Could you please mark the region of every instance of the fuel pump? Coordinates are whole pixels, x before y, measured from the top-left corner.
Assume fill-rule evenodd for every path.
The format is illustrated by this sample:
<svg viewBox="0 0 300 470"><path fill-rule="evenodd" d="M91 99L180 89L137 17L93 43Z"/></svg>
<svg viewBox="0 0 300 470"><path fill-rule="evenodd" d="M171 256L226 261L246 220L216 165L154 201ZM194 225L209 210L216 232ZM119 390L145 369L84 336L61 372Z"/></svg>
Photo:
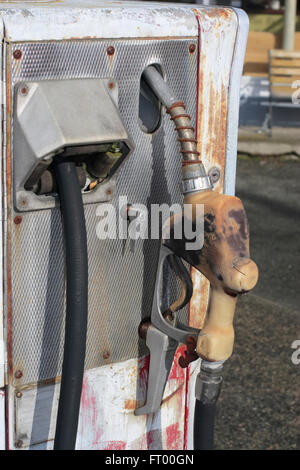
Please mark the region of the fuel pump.
<svg viewBox="0 0 300 470"><path fill-rule="evenodd" d="M249 257L249 234L247 218L242 203L237 197L224 195L215 192L200 158L193 129L190 125L190 117L183 102L177 101L159 72L151 65L144 73L145 80L166 108L175 124L183 156L183 183L184 207L191 206L191 213L187 216L184 208L182 214L176 214L166 222L163 233L169 232L168 239L163 236L156 288L151 317L147 325L143 324L142 333L150 350L150 366L148 394L145 406L136 410L136 414L155 412L161 402L171 362L170 351L167 346L170 337L173 341L188 343L188 353L181 360L181 365L185 367L199 356L202 360L201 371L197 378L195 394L196 400L194 423L194 449L211 449L213 445L213 428L216 401L219 395L222 381L221 373L223 364L232 354L234 338L233 320L237 296L250 291L256 285L258 278L258 270L256 265ZM166 312L162 313L160 307L159 288L163 263L170 256L178 262L180 257L201 272L210 282L210 298L203 329L196 332L188 326L184 329L176 327L176 313L186 302L188 281L184 283L183 297ZM204 239L201 248L187 250L188 239L184 236L176 238L176 228L182 235L185 216L190 218L191 225L197 229L197 205L204 205ZM182 272L184 267L180 261ZM185 278L181 274L180 281ZM161 358L157 357L160 352Z"/></svg>
<svg viewBox="0 0 300 470"><path fill-rule="evenodd" d="M201 357L201 370L196 386L195 448L211 447L214 410L220 387L222 363L231 355L233 340L232 320L237 296L255 286L257 270L249 258L249 235L242 203L234 196L239 90L248 29L247 14L236 8L161 3L67 0L0 3L1 118L1 157L0 216L2 223L0 254L2 258L0 280L0 448L18 449L175 450L193 448L191 432L195 398L193 383ZM153 206L179 206L175 216L166 219L158 237L130 237L135 218L129 210L143 206L149 215ZM188 248L194 241L186 234L180 238L175 236L187 219L197 239L203 235L203 246ZM211 292L204 326L200 328L207 304L208 282ZM219 181L214 181L212 169L219 173ZM116 231L103 230L105 223ZM183 157L182 168L178 154L180 149Z"/></svg>

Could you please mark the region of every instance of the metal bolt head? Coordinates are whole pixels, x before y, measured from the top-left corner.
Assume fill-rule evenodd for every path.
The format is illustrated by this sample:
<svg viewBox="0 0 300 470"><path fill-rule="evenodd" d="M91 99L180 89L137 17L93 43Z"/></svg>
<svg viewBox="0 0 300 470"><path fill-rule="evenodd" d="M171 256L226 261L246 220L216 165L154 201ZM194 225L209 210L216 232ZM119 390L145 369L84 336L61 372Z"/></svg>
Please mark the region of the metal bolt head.
<svg viewBox="0 0 300 470"><path fill-rule="evenodd" d="M196 48L196 44L193 43L189 45L189 51L191 54L195 52Z"/></svg>
<svg viewBox="0 0 300 470"><path fill-rule="evenodd" d="M21 440L19 440L15 443L15 447L20 448L23 446L23 441Z"/></svg>
<svg viewBox="0 0 300 470"><path fill-rule="evenodd" d="M17 370L15 373L15 378L18 379L22 378L23 374L21 370Z"/></svg>
<svg viewBox="0 0 300 470"><path fill-rule="evenodd" d="M22 221L22 216L16 216L14 219L14 223L17 225L21 223Z"/></svg>
<svg viewBox="0 0 300 470"><path fill-rule="evenodd" d="M17 51L16 49L13 53L13 58L16 60L20 60L22 56L22 51L17 49Z"/></svg>
<svg viewBox="0 0 300 470"><path fill-rule="evenodd" d="M103 354L103 359L109 359L110 355L110 352L108 351L104 351Z"/></svg>
<svg viewBox="0 0 300 470"><path fill-rule="evenodd" d="M22 393L23 392L18 391L17 393L16 391L16 396L17 398L21 398L23 396Z"/></svg>
<svg viewBox="0 0 300 470"><path fill-rule="evenodd" d="M106 54L110 56L114 55L115 51L115 48L113 46L109 46L106 51L108 53Z"/></svg>
<svg viewBox="0 0 300 470"><path fill-rule="evenodd" d="M213 167L208 171L208 175L210 178L212 183L217 183L215 182L219 181L221 175L220 170L218 167Z"/></svg>
<svg viewBox="0 0 300 470"><path fill-rule="evenodd" d="M22 85L20 88L20 93L22 96L26 96L28 93L29 89L27 85Z"/></svg>

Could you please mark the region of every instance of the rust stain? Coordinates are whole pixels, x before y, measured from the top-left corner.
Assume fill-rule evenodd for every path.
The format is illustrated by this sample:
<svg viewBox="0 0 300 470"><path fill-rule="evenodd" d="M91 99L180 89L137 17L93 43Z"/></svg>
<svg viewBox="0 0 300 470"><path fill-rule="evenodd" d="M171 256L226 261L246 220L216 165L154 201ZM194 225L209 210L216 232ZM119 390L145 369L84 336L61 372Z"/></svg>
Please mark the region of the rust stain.
<svg viewBox="0 0 300 470"><path fill-rule="evenodd" d="M182 390L185 384L183 382L178 388L169 395L162 400L162 404L166 404L167 403Z"/></svg>
<svg viewBox="0 0 300 470"><path fill-rule="evenodd" d="M204 160L204 164L218 166L221 171L221 176L219 181L215 187L216 191L222 192L224 181L224 172L226 157L226 136L227 120L228 90L224 83L229 83L229 79L226 75L225 80L214 80L214 71L210 63L211 59L208 54L209 50L207 45L201 41L203 32L211 30L219 44L222 39L222 30L224 26L230 25L234 12L228 8L217 9L213 8L204 11L193 9L198 21L199 31L199 40L198 61L199 65L198 78L197 129L197 135L198 145L197 149ZM191 275L194 287L193 295L190 304L190 325L196 328L202 328L204 323L209 297L209 281L200 273L196 269L192 268Z"/></svg>
<svg viewBox="0 0 300 470"><path fill-rule="evenodd" d="M216 188L220 193L223 187L224 172L226 156L226 138L227 116L227 93L223 84L217 90L213 78L213 72L210 72L209 79L206 78L206 83L209 82L209 90L204 91L205 86L202 87L203 91L202 95L201 106L204 107L205 102L209 102L208 115L208 134L205 139L205 150L204 152L210 162L212 162L223 170L220 177L219 182ZM202 114L198 123L199 128L204 134L204 116ZM205 97L209 95L209 100Z"/></svg>
<svg viewBox="0 0 300 470"><path fill-rule="evenodd" d="M133 412L136 408L136 400L134 399L128 399L125 401L124 408L127 410L133 410Z"/></svg>
<svg viewBox="0 0 300 470"><path fill-rule="evenodd" d="M214 28L221 27L222 23L227 22L229 23L231 19L235 14L233 10L226 8L211 8L204 11L193 9L192 10L195 14L197 18L201 19L201 23L203 24L205 28L209 28L213 23Z"/></svg>

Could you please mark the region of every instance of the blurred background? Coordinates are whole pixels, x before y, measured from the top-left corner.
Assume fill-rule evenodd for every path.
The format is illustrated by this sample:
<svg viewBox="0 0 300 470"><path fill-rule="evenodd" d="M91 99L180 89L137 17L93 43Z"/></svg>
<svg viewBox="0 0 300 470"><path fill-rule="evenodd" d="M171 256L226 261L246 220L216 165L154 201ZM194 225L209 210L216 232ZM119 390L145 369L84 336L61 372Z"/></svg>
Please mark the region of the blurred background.
<svg viewBox="0 0 300 470"><path fill-rule="evenodd" d="M292 362L293 342L300 339L300 91L300 3L298 11L296 0L247 0L219 1L204 0L195 2L204 5L225 5L243 8L249 16L250 28L241 87L240 115L236 193L242 200L247 211L250 227L251 255L260 268L260 280L254 291L239 300L235 320L236 341L233 357L225 364L223 389L219 399L215 435L217 449L300 449L300 365Z"/></svg>

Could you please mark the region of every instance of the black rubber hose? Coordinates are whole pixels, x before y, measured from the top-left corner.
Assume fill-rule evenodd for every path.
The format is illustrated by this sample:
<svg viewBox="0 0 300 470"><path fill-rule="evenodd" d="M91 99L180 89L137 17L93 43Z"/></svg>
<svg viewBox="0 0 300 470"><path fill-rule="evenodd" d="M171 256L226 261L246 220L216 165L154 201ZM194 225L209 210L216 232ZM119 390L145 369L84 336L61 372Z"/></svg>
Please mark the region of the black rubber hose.
<svg viewBox="0 0 300 470"><path fill-rule="evenodd" d="M88 265L87 242L85 221L81 190L77 174L75 163L62 161L55 164L55 173L60 200L65 242L66 272L66 312L64 352L61 385L54 445L54 450L71 450L75 449L83 378L86 346L88 290Z"/></svg>
<svg viewBox="0 0 300 470"><path fill-rule="evenodd" d="M216 410L216 403L204 403L196 399L195 405L194 424L194 450L212 450L214 443L214 426Z"/></svg>

